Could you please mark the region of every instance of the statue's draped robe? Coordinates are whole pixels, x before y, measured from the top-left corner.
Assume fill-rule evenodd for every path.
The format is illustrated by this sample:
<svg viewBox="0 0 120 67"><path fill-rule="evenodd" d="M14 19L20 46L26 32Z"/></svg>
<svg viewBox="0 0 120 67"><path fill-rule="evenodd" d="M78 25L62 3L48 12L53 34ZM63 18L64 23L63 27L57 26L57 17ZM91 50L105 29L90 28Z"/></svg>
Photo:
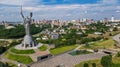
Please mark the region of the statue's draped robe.
<svg viewBox="0 0 120 67"><path fill-rule="evenodd" d="M25 18L27 19L24 19L24 23L26 34L26 35L30 35L30 26L31 20L29 18Z"/></svg>

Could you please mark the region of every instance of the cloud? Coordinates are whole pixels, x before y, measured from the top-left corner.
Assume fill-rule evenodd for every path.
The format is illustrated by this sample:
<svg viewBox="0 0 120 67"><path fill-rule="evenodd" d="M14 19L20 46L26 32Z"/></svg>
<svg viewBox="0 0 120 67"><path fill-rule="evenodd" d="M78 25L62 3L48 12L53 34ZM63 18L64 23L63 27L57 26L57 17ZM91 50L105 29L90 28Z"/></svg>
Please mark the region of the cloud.
<svg viewBox="0 0 120 67"><path fill-rule="evenodd" d="M104 5L109 4L111 5L112 4L118 4L119 0L108 0L110 1L106 0L101 0L99 1L97 2L101 4L106 4Z"/></svg>
<svg viewBox="0 0 120 67"><path fill-rule="evenodd" d="M101 0L94 4L64 4L48 5L44 5L44 2L41 0L14 0L10 1L12 0L1 0L0 3L0 4L9 5L18 5L16 6L2 6L0 9L0 11L1 9L0 14L5 16L1 16L1 17L4 21L5 19L9 21L21 21L20 13L20 9L19 5L23 4L23 10L25 15L28 15L29 12L33 12L34 17L33 18L38 20L41 19L61 19L68 20L81 18L85 18L100 19L105 17L109 17L113 15L118 16L119 19L119 14L118 14L120 9L120 5L118 4L119 0ZM53 0L50 2L55 2L58 0ZM69 0L65 0L63 1L67 1Z"/></svg>
<svg viewBox="0 0 120 67"><path fill-rule="evenodd" d="M25 3L19 0L11 0L13 1L9 0L1 0L0 3L0 4L11 5L20 5L20 3Z"/></svg>
<svg viewBox="0 0 120 67"><path fill-rule="evenodd" d="M7 5L35 5L39 3L40 2L42 1L40 0L0 0L0 4Z"/></svg>
<svg viewBox="0 0 120 67"><path fill-rule="evenodd" d="M120 10L116 10L117 13L120 13Z"/></svg>

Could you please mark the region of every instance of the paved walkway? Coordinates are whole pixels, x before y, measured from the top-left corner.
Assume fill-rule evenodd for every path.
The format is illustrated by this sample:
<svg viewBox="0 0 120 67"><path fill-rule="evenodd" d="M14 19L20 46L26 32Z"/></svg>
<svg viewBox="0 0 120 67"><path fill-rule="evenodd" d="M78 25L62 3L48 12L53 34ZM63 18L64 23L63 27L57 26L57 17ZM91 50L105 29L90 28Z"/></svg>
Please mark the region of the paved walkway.
<svg viewBox="0 0 120 67"><path fill-rule="evenodd" d="M47 60L46 61L38 62L31 64L30 67L54 67L60 64L64 64L65 66L66 67L72 67L77 64L84 61L89 60L98 59L96 58L101 58L103 56L108 55L103 53L98 53L90 54L82 55L72 56L67 53L63 54L62 54Z"/></svg>
<svg viewBox="0 0 120 67"><path fill-rule="evenodd" d="M49 50L43 51L38 50L40 49L34 49L35 53L34 53L30 55L29 55L35 63L37 61L37 57L38 57L50 54Z"/></svg>
<svg viewBox="0 0 120 67"><path fill-rule="evenodd" d="M120 34L118 34L114 36L113 39L114 40L118 42L120 46Z"/></svg>
<svg viewBox="0 0 120 67"><path fill-rule="evenodd" d="M78 49L84 45L79 45L78 47L73 50L80 50Z"/></svg>

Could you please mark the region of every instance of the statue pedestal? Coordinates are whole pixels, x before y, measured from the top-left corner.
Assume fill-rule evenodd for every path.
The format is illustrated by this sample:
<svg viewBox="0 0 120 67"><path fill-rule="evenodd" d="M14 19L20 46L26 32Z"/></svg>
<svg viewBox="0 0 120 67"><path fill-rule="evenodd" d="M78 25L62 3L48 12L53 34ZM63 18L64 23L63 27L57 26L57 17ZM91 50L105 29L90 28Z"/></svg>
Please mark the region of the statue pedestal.
<svg viewBox="0 0 120 67"><path fill-rule="evenodd" d="M31 35L25 35L24 39L21 46L26 48L29 47L33 47L37 46L37 42L35 41Z"/></svg>
<svg viewBox="0 0 120 67"><path fill-rule="evenodd" d="M44 44L41 43L37 44L37 46L31 47L26 47L28 48L22 47L22 44L19 44L15 46L15 49L22 50L26 50L33 49L37 49L43 45Z"/></svg>

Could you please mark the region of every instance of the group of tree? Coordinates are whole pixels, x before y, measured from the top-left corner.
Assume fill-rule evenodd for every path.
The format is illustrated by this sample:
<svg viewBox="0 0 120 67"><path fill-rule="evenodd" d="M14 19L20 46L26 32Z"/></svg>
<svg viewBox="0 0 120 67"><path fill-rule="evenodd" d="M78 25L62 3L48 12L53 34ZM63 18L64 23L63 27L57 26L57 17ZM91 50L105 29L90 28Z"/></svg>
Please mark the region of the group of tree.
<svg viewBox="0 0 120 67"><path fill-rule="evenodd" d="M0 29L1 34L0 32L0 38L5 38L3 39L7 38L5 39L10 38L19 38L24 36L25 34L25 29L23 25L17 25L16 28L9 29L5 29L4 27L4 29ZM48 25L48 27L45 25L44 25L41 27L36 27L33 23L30 27L31 31L31 34L35 34L40 32L45 29L49 27Z"/></svg>
<svg viewBox="0 0 120 67"><path fill-rule="evenodd" d="M7 46L0 46L0 54L4 53L5 51L14 46L21 43L21 41L14 41Z"/></svg>
<svg viewBox="0 0 120 67"><path fill-rule="evenodd" d="M40 40L38 41L43 43L50 44L55 44L56 47L67 46L68 45L81 44L85 44L87 42L97 41L103 39L103 37L101 36L97 37L93 37L89 38L86 36L89 36L85 33L79 34L76 33L79 32L75 29L70 29L68 33L67 31L67 34L60 34L58 39L52 40L53 39L44 40Z"/></svg>
<svg viewBox="0 0 120 67"><path fill-rule="evenodd" d="M42 40L37 41L40 42L48 44L55 44L55 47L59 47L64 46L72 45L76 44L76 40L80 40L83 36L84 37L88 35L84 34L79 35L81 34L76 34L77 31L75 29L71 29L69 33L65 34L60 34L58 39L54 39Z"/></svg>
<svg viewBox="0 0 120 67"><path fill-rule="evenodd" d="M101 32L104 33L109 30L109 27L105 26L105 24L99 22L97 23L93 23L87 26L86 34L87 33Z"/></svg>
<svg viewBox="0 0 120 67"><path fill-rule="evenodd" d="M7 41L0 41L0 46L5 46L9 45L9 42Z"/></svg>
<svg viewBox="0 0 120 67"><path fill-rule="evenodd" d="M50 39L48 40L39 40L37 41L42 43L49 44L55 44L55 47L60 47L65 46L72 45L76 44L76 39L64 39L66 40L58 39Z"/></svg>
<svg viewBox="0 0 120 67"><path fill-rule="evenodd" d="M106 55L108 56L103 56L101 59L101 65L104 67L112 67L112 63L113 65L112 60L112 55ZM84 66L85 67L89 67L89 64L88 63L84 63L83 67ZM97 67L96 64L97 63L92 63L92 67Z"/></svg>
<svg viewBox="0 0 120 67"><path fill-rule="evenodd" d="M99 36L100 37L95 37L87 38L89 37L81 38L80 43L80 44L84 44L88 42L97 41L103 39L105 37Z"/></svg>

